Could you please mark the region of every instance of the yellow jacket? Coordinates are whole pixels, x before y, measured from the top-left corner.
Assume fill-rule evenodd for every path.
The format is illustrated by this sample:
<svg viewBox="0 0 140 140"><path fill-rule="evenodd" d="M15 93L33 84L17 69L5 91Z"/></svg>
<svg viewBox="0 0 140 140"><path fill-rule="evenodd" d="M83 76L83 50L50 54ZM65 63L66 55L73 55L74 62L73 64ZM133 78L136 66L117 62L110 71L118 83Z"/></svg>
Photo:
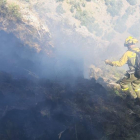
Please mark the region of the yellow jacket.
<svg viewBox="0 0 140 140"><path fill-rule="evenodd" d="M127 63L130 69L130 70L134 69L136 57L136 53L135 53L130 50L128 50L121 58L119 61L113 61L112 64L114 66L116 66L120 67ZM140 51L140 49L138 48L134 48L131 50L134 50L138 52Z"/></svg>

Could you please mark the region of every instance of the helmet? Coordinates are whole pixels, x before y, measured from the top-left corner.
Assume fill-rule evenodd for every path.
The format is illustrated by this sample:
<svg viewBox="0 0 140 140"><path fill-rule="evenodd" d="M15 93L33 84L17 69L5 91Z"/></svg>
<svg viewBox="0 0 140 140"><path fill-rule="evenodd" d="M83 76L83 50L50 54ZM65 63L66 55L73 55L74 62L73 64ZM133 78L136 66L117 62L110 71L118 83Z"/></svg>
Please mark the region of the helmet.
<svg viewBox="0 0 140 140"><path fill-rule="evenodd" d="M127 37L125 41L124 46L132 45L138 43L138 40L132 37L133 36L128 36L130 37Z"/></svg>

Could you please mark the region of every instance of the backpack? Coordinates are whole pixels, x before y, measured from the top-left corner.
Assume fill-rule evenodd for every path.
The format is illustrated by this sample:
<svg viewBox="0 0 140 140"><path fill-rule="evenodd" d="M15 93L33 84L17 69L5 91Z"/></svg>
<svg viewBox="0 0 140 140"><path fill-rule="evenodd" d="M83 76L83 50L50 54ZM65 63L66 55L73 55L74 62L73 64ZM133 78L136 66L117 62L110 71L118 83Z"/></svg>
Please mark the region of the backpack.
<svg viewBox="0 0 140 140"><path fill-rule="evenodd" d="M131 51L135 53L136 53L135 67L135 73L134 73L136 77L140 79L140 52L139 52L132 50Z"/></svg>

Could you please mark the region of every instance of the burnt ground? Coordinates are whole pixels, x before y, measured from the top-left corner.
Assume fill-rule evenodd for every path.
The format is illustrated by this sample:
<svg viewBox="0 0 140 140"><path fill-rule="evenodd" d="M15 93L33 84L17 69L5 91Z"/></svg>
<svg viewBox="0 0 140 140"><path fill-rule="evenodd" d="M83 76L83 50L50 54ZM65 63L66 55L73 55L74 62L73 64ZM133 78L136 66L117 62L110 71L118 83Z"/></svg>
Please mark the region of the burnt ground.
<svg viewBox="0 0 140 140"><path fill-rule="evenodd" d="M108 92L104 87L97 83L94 79L88 80L81 78L77 78L74 84L71 82L62 83L58 80L54 81L43 79L38 79L30 80L26 78L16 78L7 73L0 72L0 140L65 140L134 140L140 140L139 130L140 132L140 108L138 105L134 105L133 101L125 100L118 96L113 92Z"/></svg>
<svg viewBox="0 0 140 140"><path fill-rule="evenodd" d="M56 57L55 59L46 58L45 54L42 52L36 54L34 49L29 48L29 46L26 46L12 34L8 34L4 31L0 31L0 83L0 140L77 140L140 140L139 130L140 132L140 106L133 103L133 101L117 96L116 91L112 90L107 90L93 79L89 80L82 78L77 78L82 76L82 62L78 64L70 60L68 61L63 58Z"/></svg>

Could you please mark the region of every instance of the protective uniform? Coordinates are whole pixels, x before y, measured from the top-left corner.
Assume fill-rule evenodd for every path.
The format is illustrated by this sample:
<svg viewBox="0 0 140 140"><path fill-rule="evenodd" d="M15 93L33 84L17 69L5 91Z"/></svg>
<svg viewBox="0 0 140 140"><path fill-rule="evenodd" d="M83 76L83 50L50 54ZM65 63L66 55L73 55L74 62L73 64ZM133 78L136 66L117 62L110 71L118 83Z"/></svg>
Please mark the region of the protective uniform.
<svg viewBox="0 0 140 140"><path fill-rule="evenodd" d="M120 67L127 63L129 67L130 70L120 82L120 85L122 89L122 91L127 92L129 91L129 93L133 99L139 98L140 100L140 79L139 79L134 75L135 69L135 65L136 55L135 51L138 52L140 51L140 49L136 47L135 47L131 49L130 49L123 55L119 61L114 61L112 62L108 60L107 59L106 64L108 64L112 66L115 66ZM125 46L126 46L130 44L132 45L137 43L138 41L139 40L132 38L134 37L128 37L125 41L124 47Z"/></svg>

